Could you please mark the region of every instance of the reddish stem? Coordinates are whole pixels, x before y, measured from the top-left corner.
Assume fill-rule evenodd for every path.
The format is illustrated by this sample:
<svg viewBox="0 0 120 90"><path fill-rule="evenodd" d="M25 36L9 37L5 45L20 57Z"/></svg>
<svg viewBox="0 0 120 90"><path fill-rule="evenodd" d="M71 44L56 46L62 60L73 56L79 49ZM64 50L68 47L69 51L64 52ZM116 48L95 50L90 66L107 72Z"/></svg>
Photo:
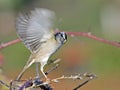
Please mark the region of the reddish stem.
<svg viewBox="0 0 120 90"><path fill-rule="evenodd" d="M100 38L96 36L91 34L92 33L82 32L66 32L68 35L73 36L82 36L93 39L100 42L114 46L119 47L120 47L120 44L117 42L111 41L101 38ZM17 43L21 41L20 39L16 39L11 41L10 41L6 43L0 45L0 49L10 46Z"/></svg>
<svg viewBox="0 0 120 90"><path fill-rule="evenodd" d="M0 45L0 49L10 46L17 43L21 41L20 39L17 39L10 41L6 43L4 43Z"/></svg>
<svg viewBox="0 0 120 90"><path fill-rule="evenodd" d="M114 46L119 47L120 47L120 43L114 41L110 41L96 36L91 34L92 33L80 32L65 32L69 35L74 36L82 36L93 39L100 42Z"/></svg>

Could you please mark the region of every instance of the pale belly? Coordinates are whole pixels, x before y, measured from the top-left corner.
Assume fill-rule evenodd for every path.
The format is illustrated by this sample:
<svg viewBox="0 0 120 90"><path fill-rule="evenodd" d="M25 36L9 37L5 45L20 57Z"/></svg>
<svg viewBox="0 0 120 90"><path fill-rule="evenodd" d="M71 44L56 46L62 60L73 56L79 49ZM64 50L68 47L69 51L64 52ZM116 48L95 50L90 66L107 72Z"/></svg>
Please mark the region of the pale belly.
<svg viewBox="0 0 120 90"><path fill-rule="evenodd" d="M50 56L54 53L55 53L55 51L61 46L54 43L50 42L51 43L46 43L41 46L40 50L36 53L35 58L36 58L35 62L40 62L41 63L42 62L47 63L48 60Z"/></svg>

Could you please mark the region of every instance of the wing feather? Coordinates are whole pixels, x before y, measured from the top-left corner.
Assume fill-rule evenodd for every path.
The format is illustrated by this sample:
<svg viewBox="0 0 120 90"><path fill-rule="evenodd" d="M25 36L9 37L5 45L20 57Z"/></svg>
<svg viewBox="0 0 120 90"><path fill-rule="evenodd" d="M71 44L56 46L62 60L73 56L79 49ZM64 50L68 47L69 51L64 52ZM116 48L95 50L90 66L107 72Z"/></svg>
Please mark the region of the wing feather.
<svg viewBox="0 0 120 90"><path fill-rule="evenodd" d="M28 49L32 52L36 52L40 47L43 42L45 42L53 36L53 32L52 34L53 31L51 31L53 27L53 23L54 25L53 21L55 20L55 13L53 11L46 9L41 8L37 8L34 10L30 12L32 13L28 14L19 14L19 15L16 21L16 27L17 33L19 37L23 42Z"/></svg>

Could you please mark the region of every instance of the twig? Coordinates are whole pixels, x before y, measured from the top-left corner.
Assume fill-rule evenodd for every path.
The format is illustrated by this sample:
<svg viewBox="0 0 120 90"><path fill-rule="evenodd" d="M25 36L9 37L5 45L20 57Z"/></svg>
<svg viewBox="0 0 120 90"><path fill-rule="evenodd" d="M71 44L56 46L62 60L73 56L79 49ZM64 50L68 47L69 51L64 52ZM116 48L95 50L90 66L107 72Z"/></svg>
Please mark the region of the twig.
<svg viewBox="0 0 120 90"><path fill-rule="evenodd" d="M90 32L65 32L69 35L74 36L82 36L93 39L100 42L114 46L119 47L120 47L120 43L114 41L110 41L96 36L91 34Z"/></svg>
<svg viewBox="0 0 120 90"><path fill-rule="evenodd" d="M5 86L11 90L13 90L14 87L16 89L14 90L24 90L24 88L30 87L34 86L33 85L38 87L38 86L43 88L47 87L45 88L52 88L49 86L49 87L46 85L47 83L40 80L41 79L36 79L36 78L32 80L31 79L26 81L27 80L22 80L18 82L18 81L15 80L15 81L10 82L10 85L7 84L1 80L0 79L0 84L4 86ZM57 64L45 73L46 75L54 70L58 68L59 65ZM58 60L60 59L57 59L54 61ZM44 76L39 77L41 78ZM18 88L19 88L20 89L18 89ZM51 89L51 90L52 90L53 89Z"/></svg>
<svg viewBox="0 0 120 90"><path fill-rule="evenodd" d="M89 82L91 80L89 79L85 81L73 89L73 90L77 90L78 89Z"/></svg>
<svg viewBox="0 0 120 90"><path fill-rule="evenodd" d="M66 32L68 35L73 36L82 36L93 39L100 42L114 46L119 47L120 47L120 43L114 41L110 41L96 36L91 34L90 32ZM7 42L8 43L4 43L0 45L0 49L2 49L6 47L10 46L17 43L21 41L20 39L15 39L15 40Z"/></svg>
<svg viewBox="0 0 120 90"><path fill-rule="evenodd" d="M12 86L10 87L15 88L19 88L19 90L24 90L26 88L39 88L37 87L43 88L49 88L49 90L52 90L51 86L49 86L49 83L51 82L45 82L41 81L41 79L43 76L43 74L40 78L36 78L32 80L31 79L26 81L23 83L22 84L23 80L21 81L14 81L10 82L13 84L11 84ZM47 75L54 70L57 69L59 65L57 64L45 73ZM18 83L22 82L21 83L21 84ZM57 58L56 60L58 60ZM44 90L46 89L42 89ZM19 85L18 86L18 84L19 84Z"/></svg>
<svg viewBox="0 0 120 90"><path fill-rule="evenodd" d="M6 43L2 43L0 46L0 49L2 49L9 46L13 45L21 41L20 39L16 39L11 41L10 41Z"/></svg>
<svg viewBox="0 0 120 90"><path fill-rule="evenodd" d="M25 81L27 80L18 81L20 82L16 81L12 81L10 84L10 86L5 83L6 82L0 81L1 84L5 86L11 90L33 90L33 88L41 88L43 90L53 90L51 86L50 85L51 82L44 82L39 79L35 79L37 78L33 79L32 81L32 79ZM87 80L80 84L72 90L77 90L78 89L84 85L88 83L88 82L96 77L96 75L87 73L83 73L85 74L80 74L76 75L72 76L74 75L68 76L62 76L51 80L51 81L56 82L58 82L58 80L67 79L72 79L74 80L79 79L77 80L87 79ZM55 65L57 66L52 67L48 72L47 70L46 75L57 68L58 66L58 64ZM41 77L42 79L42 76Z"/></svg>
<svg viewBox="0 0 120 90"><path fill-rule="evenodd" d="M10 86L4 82L0 80L0 84L7 87L8 88L10 88Z"/></svg>
<svg viewBox="0 0 120 90"><path fill-rule="evenodd" d="M64 76L64 75L60 77L53 79L50 81L57 82L58 82L58 80L66 79L70 79L77 80L75 79L80 80L87 78L89 78L91 80L95 78L97 76L94 74L85 73L83 74L74 75L68 76Z"/></svg>
<svg viewBox="0 0 120 90"><path fill-rule="evenodd" d="M84 85L86 84L91 80L97 77L96 76L95 74L89 74L85 73L84 75L87 77L90 77L88 79L81 83L76 87L72 90L76 90L80 88Z"/></svg>
<svg viewBox="0 0 120 90"><path fill-rule="evenodd" d="M80 74L76 75L72 76L74 75L68 76L64 76L64 75L60 77L53 79L50 81L57 82L59 81L57 80L68 79L74 79L72 80L79 79L79 80L83 79L82 75Z"/></svg>

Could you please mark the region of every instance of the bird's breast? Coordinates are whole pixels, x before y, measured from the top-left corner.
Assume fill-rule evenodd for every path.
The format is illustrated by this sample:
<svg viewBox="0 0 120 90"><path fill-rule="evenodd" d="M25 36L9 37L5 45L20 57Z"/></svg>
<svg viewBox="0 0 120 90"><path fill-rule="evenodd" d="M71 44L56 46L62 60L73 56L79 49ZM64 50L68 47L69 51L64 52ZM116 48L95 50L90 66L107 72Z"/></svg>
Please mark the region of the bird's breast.
<svg viewBox="0 0 120 90"><path fill-rule="evenodd" d="M50 40L45 43L43 43L39 49L39 50L36 54L36 58L37 62L46 61L48 61L49 58L52 54L56 52L61 45L59 44L54 40Z"/></svg>

